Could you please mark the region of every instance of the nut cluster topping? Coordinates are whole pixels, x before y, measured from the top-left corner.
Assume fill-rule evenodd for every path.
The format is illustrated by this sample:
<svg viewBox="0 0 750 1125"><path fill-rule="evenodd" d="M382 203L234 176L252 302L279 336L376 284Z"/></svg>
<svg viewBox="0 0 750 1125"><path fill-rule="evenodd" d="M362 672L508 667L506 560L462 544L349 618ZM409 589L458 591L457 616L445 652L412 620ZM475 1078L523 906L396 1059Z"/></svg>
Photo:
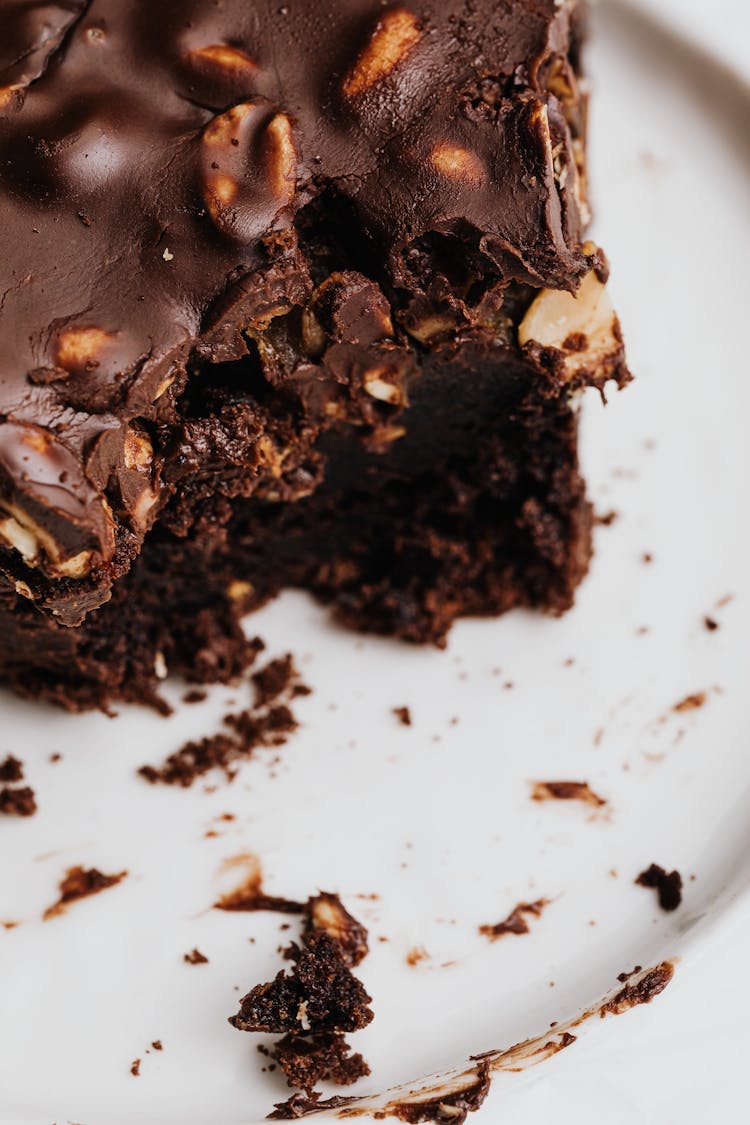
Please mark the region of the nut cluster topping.
<svg viewBox="0 0 750 1125"><path fill-rule="evenodd" d="M205 205L221 233L239 241L248 242L270 228L278 212L290 203L295 191L298 169L298 157L290 119L283 113L275 112L269 103L259 100L240 103L213 119L203 132L201 172Z"/></svg>
<svg viewBox="0 0 750 1125"><path fill-rule="evenodd" d="M366 92L389 75L411 52L421 37L420 27L414 15L405 8L396 8L384 14L377 24L370 39L343 83L343 92L349 98L354 98Z"/></svg>
<svg viewBox="0 0 750 1125"><path fill-rule="evenodd" d="M532 303L519 327L519 344L524 348L534 345L560 353L557 369L568 382L583 374L609 373L610 368L621 361L623 348L619 323L606 287L593 269L584 278L577 294L556 290L542 290Z"/></svg>

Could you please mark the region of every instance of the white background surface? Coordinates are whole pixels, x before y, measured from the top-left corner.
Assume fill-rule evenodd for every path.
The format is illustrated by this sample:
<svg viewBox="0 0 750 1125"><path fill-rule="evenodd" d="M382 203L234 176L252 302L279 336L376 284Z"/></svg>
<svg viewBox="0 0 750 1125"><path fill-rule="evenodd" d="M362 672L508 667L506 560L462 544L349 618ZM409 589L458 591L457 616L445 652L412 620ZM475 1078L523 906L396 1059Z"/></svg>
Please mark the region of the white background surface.
<svg viewBox="0 0 750 1125"><path fill-rule="evenodd" d="M747 1072L750 1047L750 971L747 964L750 945L750 914L736 918L716 945L683 976L679 988L668 989L657 1006L641 1010L586 1044L586 1057L573 1061L553 1060L537 1071L529 1089L511 1090L488 1106L487 1120L514 1120L529 1125L541 1125L551 1120L580 1125L630 1125L651 1123L693 1125L744 1122L750 1117L747 1099ZM654 15L719 57L750 84L750 4L745 0L630 0L633 7ZM750 286L745 278L745 293L750 302Z"/></svg>
<svg viewBox="0 0 750 1125"><path fill-rule="evenodd" d="M374 1065L367 1092L463 1061L469 1053L506 1045L594 1002L612 985L616 972L677 955L676 980L653 1005L587 1028L575 1046L524 1075L500 1075L477 1122L690 1125L747 1120L748 921L750 734L746 701L750 646L750 530L747 525L750 394L743 329L747 321L750 194L747 96L709 63L616 11L602 26L591 60L595 82L593 173L600 236L614 264L613 286L639 381L605 411L589 401L584 451L598 509L617 508L622 518L598 535L596 562L574 612L557 624L522 615L459 626L447 654L424 653L340 634L304 598L285 598L252 623L277 650L293 647L316 694L298 705L305 727L283 752L277 777L253 762L234 786L214 793L150 790L134 778L134 767L174 749L186 735L210 732L230 693L219 691L202 707L183 710L167 723L132 710L113 723L97 715L72 720L4 698L0 747L24 756L43 811L29 823L0 823L0 917L19 917L24 925L0 936L0 1122L4 1125L131 1125L253 1125L285 1091L260 1073L253 1042L225 1025L238 993L277 969L278 919L211 913L220 861L244 849L262 853L269 892L303 897L320 882L347 895L380 891L380 904L347 901L388 944L376 947L361 971L376 1000L376 1022L355 1041ZM63 869L74 862L132 871L128 882L46 925L38 921ZM612 816L592 823L581 809L528 805L529 778L584 776L612 801ZM485 946L474 929L535 892L555 899L529 937ZM631 877L653 859L696 876L677 915L662 915ZM666 1L694 34L706 12L726 31L725 58L736 60L738 4ZM671 703L702 687L712 695L704 712L659 723ZM404 952L422 943L436 960L460 959L455 970L405 970ZM736 595L715 635L701 629L701 617L729 590ZM367 794L372 820L363 834L359 811L338 806L348 791ZM214 816L236 810L239 822L214 841L201 839ZM391 723L389 708L410 704L416 724L407 732ZM180 954L196 945L212 957L207 967L186 968ZM143 1053L156 1036L165 1042L163 1057ZM135 1056L145 1058L139 1080L127 1073ZM62 764L46 764L52 749L65 751Z"/></svg>

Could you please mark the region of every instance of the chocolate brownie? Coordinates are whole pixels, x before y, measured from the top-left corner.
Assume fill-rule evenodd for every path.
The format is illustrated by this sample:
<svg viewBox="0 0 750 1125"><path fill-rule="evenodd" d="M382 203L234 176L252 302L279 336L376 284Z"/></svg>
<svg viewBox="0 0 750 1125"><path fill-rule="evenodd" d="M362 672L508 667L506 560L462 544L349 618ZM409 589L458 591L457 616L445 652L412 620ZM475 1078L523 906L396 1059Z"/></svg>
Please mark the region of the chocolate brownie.
<svg viewBox="0 0 750 1125"><path fill-rule="evenodd" d="M590 562L592 517L576 457L578 391L628 379L619 327L606 291L607 260L586 240L585 85L580 82L584 11L580 0L412 0L385 6L378 0L256 5L240 0L62 0L38 6L11 0L0 8L0 524L0 677L21 691L77 709L127 697L156 701L159 682L170 669L203 682L232 678L253 656L238 625L240 615L290 585L310 589L350 626L440 644L455 617L531 606L556 614L568 608Z"/></svg>

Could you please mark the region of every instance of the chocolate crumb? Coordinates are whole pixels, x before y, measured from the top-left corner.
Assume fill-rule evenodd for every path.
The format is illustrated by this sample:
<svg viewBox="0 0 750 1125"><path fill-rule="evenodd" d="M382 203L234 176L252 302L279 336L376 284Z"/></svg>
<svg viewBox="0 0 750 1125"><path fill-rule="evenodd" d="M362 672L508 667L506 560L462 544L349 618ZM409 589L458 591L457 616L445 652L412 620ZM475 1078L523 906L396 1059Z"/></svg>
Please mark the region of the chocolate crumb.
<svg viewBox="0 0 750 1125"><path fill-rule="evenodd" d="M620 1015L641 1004L649 1003L667 987L674 974L674 967L671 962L665 961L651 970L640 980L633 984L628 984L610 1000L601 1007L600 1014L602 1018L608 1014Z"/></svg>
<svg viewBox="0 0 750 1125"><path fill-rule="evenodd" d="M607 801L594 792L586 782L576 781L540 781L533 783L531 799L538 802L550 800L577 800L591 805L595 807L601 807L606 805Z"/></svg>
<svg viewBox="0 0 750 1125"><path fill-rule="evenodd" d="M652 863L648 868L639 874L635 881L637 885L647 888L656 890L661 909L668 913L677 909L681 903L683 882L680 873L676 870L669 873L659 865Z"/></svg>
<svg viewBox="0 0 750 1125"><path fill-rule="evenodd" d="M0 815L24 817L30 817L36 813L37 807L34 790L29 787L13 788L5 787L0 790Z"/></svg>
<svg viewBox="0 0 750 1125"><path fill-rule="evenodd" d="M526 919L525 915L540 917L545 906L549 904L549 900L543 898L531 903L518 903L504 921L494 924L484 924L479 927L479 933L493 941L507 934L522 935L530 932L530 928Z"/></svg>
<svg viewBox="0 0 750 1125"><path fill-rule="evenodd" d="M595 514L594 521L595 525L604 526L608 527L614 524L619 517L619 513L613 509L603 514Z"/></svg>
<svg viewBox="0 0 750 1125"><path fill-rule="evenodd" d="M161 1040L156 1040L152 1041L151 1046L155 1051L163 1051L163 1045Z"/></svg>
<svg viewBox="0 0 750 1125"><path fill-rule="evenodd" d="M183 702L186 704L197 704L203 702L207 697L207 693L205 690L196 688L189 690L183 694Z"/></svg>
<svg viewBox="0 0 750 1125"><path fill-rule="evenodd" d="M677 713L683 713L699 709L704 706L707 700L707 694L704 690L691 694L685 697L679 702L673 706L672 710Z"/></svg>
<svg viewBox="0 0 750 1125"><path fill-rule="evenodd" d="M704 627L709 631L717 631L720 627L719 623L713 618L709 616L704 616Z"/></svg>
<svg viewBox="0 0 750 1125"><path fill-rule="evenodd" d="M310 1093L320 1081L329 1081L337 1085L349 1085L370 1074L370 1067L359 1053L351 1054L351 1048L341 1033L323 1033L318 1035L302 1036L290 1033L274 1044L270 1050L270 1056L277 1061L286 1076L288 1085Z"/></svg>
<svg viewBox="0 0 750 1125"><path fill-rule="evenodd" d="M256 699L253 706L238 713L225 715L221 723L226 729L196 740L190 740L166 758L161 766L144 765L138 771L139 775L152 784L160 783L188 788L199 778L215 770L222 771L228 782L235 777L234 763L250 759L256 749L282 746L299 725L287 702L278 702L283 695L287 700L311 690L298 682L296 669L291 654L270 662L251 677L256 690Z"/></svg>
<svg viewBox="0 0 750 1125"><path fill-rule="evenodd" d="M10 921L4 921L0 922L0 926L7 931L14 929L20 925L20 922L12 920Z"/></svg>
<svg viewBox="0 0 750 1125"><path fill-rule="evenodd" d="M184 954L183 959L186 963L193 965L204 964L209 962L209 959L200 951L196 947L191 951Z"/></svg>
<svg viewBox="0 0 750 1125"><path fill-rule="evenodd" d="M45 921L62 913L69 904L80 899L91 896L120 883L128 875L127 870L114 875L106 875L95 868L85 869L79 865L68 869L65 876L60 884L60 897L54 904L45 911L43 917Z"/></svg>
<svg viewBox="0 0 750 1125"><path fill-rule="evenodd" d="M136 1076L140 1076L140 1069L141 1059L137 1058L133 1060L130 1066L130 1071L131 1075Z"/></svg>
<svg viewBox="0 0 750 1125"><path fill-rule="evenodd" d="M617 975L617 980L621 983L626 983L629 979L643 971L641 965L636 965L632 971L628 972L624 971Z"/></svg>
<svg viewBox="0 0 750 1125"><path fill-rule="evenodd" d="M401 725L408 727L412 725L412 717L409 707L405 706L399 706L392 709L394 715Z"/></svg>
<svg viewBox="0 0 750 1125"><path fill-rule="evenodd" d="M49 757L49 761L51 764L55 764L62 760L63 755L58 752L52 752Z"/></svg>
<svg viewBox="0 0 750 1125"><path fill-rule="evenodd" d="M302 936L302 946L292 945L287 952L294 964L290 975L282 969L273 981L256 986L242 999L239 1013L228 1020L237 1030L281 1034L307 1032L351 1032L366 1026L372 1021L371 999L360 982L351 972L339 944L324 931L311 931Z"/></svg>
<svg viewBox="0 0 750 1125"><path fill-rule="evenodd" d="M299 677L291 653L273 660L252 675L251 679L256 691L255 706L264 706L278 699L282 694L286 693Z"/></svg>
<svg viewBox="0 0 750 1125"><path fill-rule="evenodd" d="M407 953L406 958L407 963L410 967L414 967L426 960L430 960L430 955L424 947L420 946L411 948Z"/></svg>
<svg viewBox="0 0 750 1125"><path fill-rule="evenodd" d="M8 755L4 761L0 765L0 782L7 783L15 783L23 780L24 772L23 763L12 755Z"/></svg>

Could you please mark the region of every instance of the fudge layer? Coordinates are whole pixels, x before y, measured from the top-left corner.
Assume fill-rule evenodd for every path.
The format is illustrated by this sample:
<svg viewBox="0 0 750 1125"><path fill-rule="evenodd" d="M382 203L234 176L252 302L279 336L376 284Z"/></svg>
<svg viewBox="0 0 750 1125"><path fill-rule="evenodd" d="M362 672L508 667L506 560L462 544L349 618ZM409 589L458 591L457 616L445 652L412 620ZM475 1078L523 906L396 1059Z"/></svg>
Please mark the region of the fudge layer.
<svg viewBox="0 0 750 1125"><path fill-rule="evenodd" d="M372 0L275 3L243 0L70 0L56 5L6 0L0 11L0 675L27 694L50 696L73 708L151 695L166 666L206 681L233 676L248 657L238 618L288 584L310 588L354 627L441 643L454 617L527 605L558 613L568 608L589 561L591 517L577 463L577 398L581 388L628 380L619 328L606 291L607 260L584 236L588 218L585 164L586 89L579 72L584 10L563 0L419 0L389 7Z"/></svg>

